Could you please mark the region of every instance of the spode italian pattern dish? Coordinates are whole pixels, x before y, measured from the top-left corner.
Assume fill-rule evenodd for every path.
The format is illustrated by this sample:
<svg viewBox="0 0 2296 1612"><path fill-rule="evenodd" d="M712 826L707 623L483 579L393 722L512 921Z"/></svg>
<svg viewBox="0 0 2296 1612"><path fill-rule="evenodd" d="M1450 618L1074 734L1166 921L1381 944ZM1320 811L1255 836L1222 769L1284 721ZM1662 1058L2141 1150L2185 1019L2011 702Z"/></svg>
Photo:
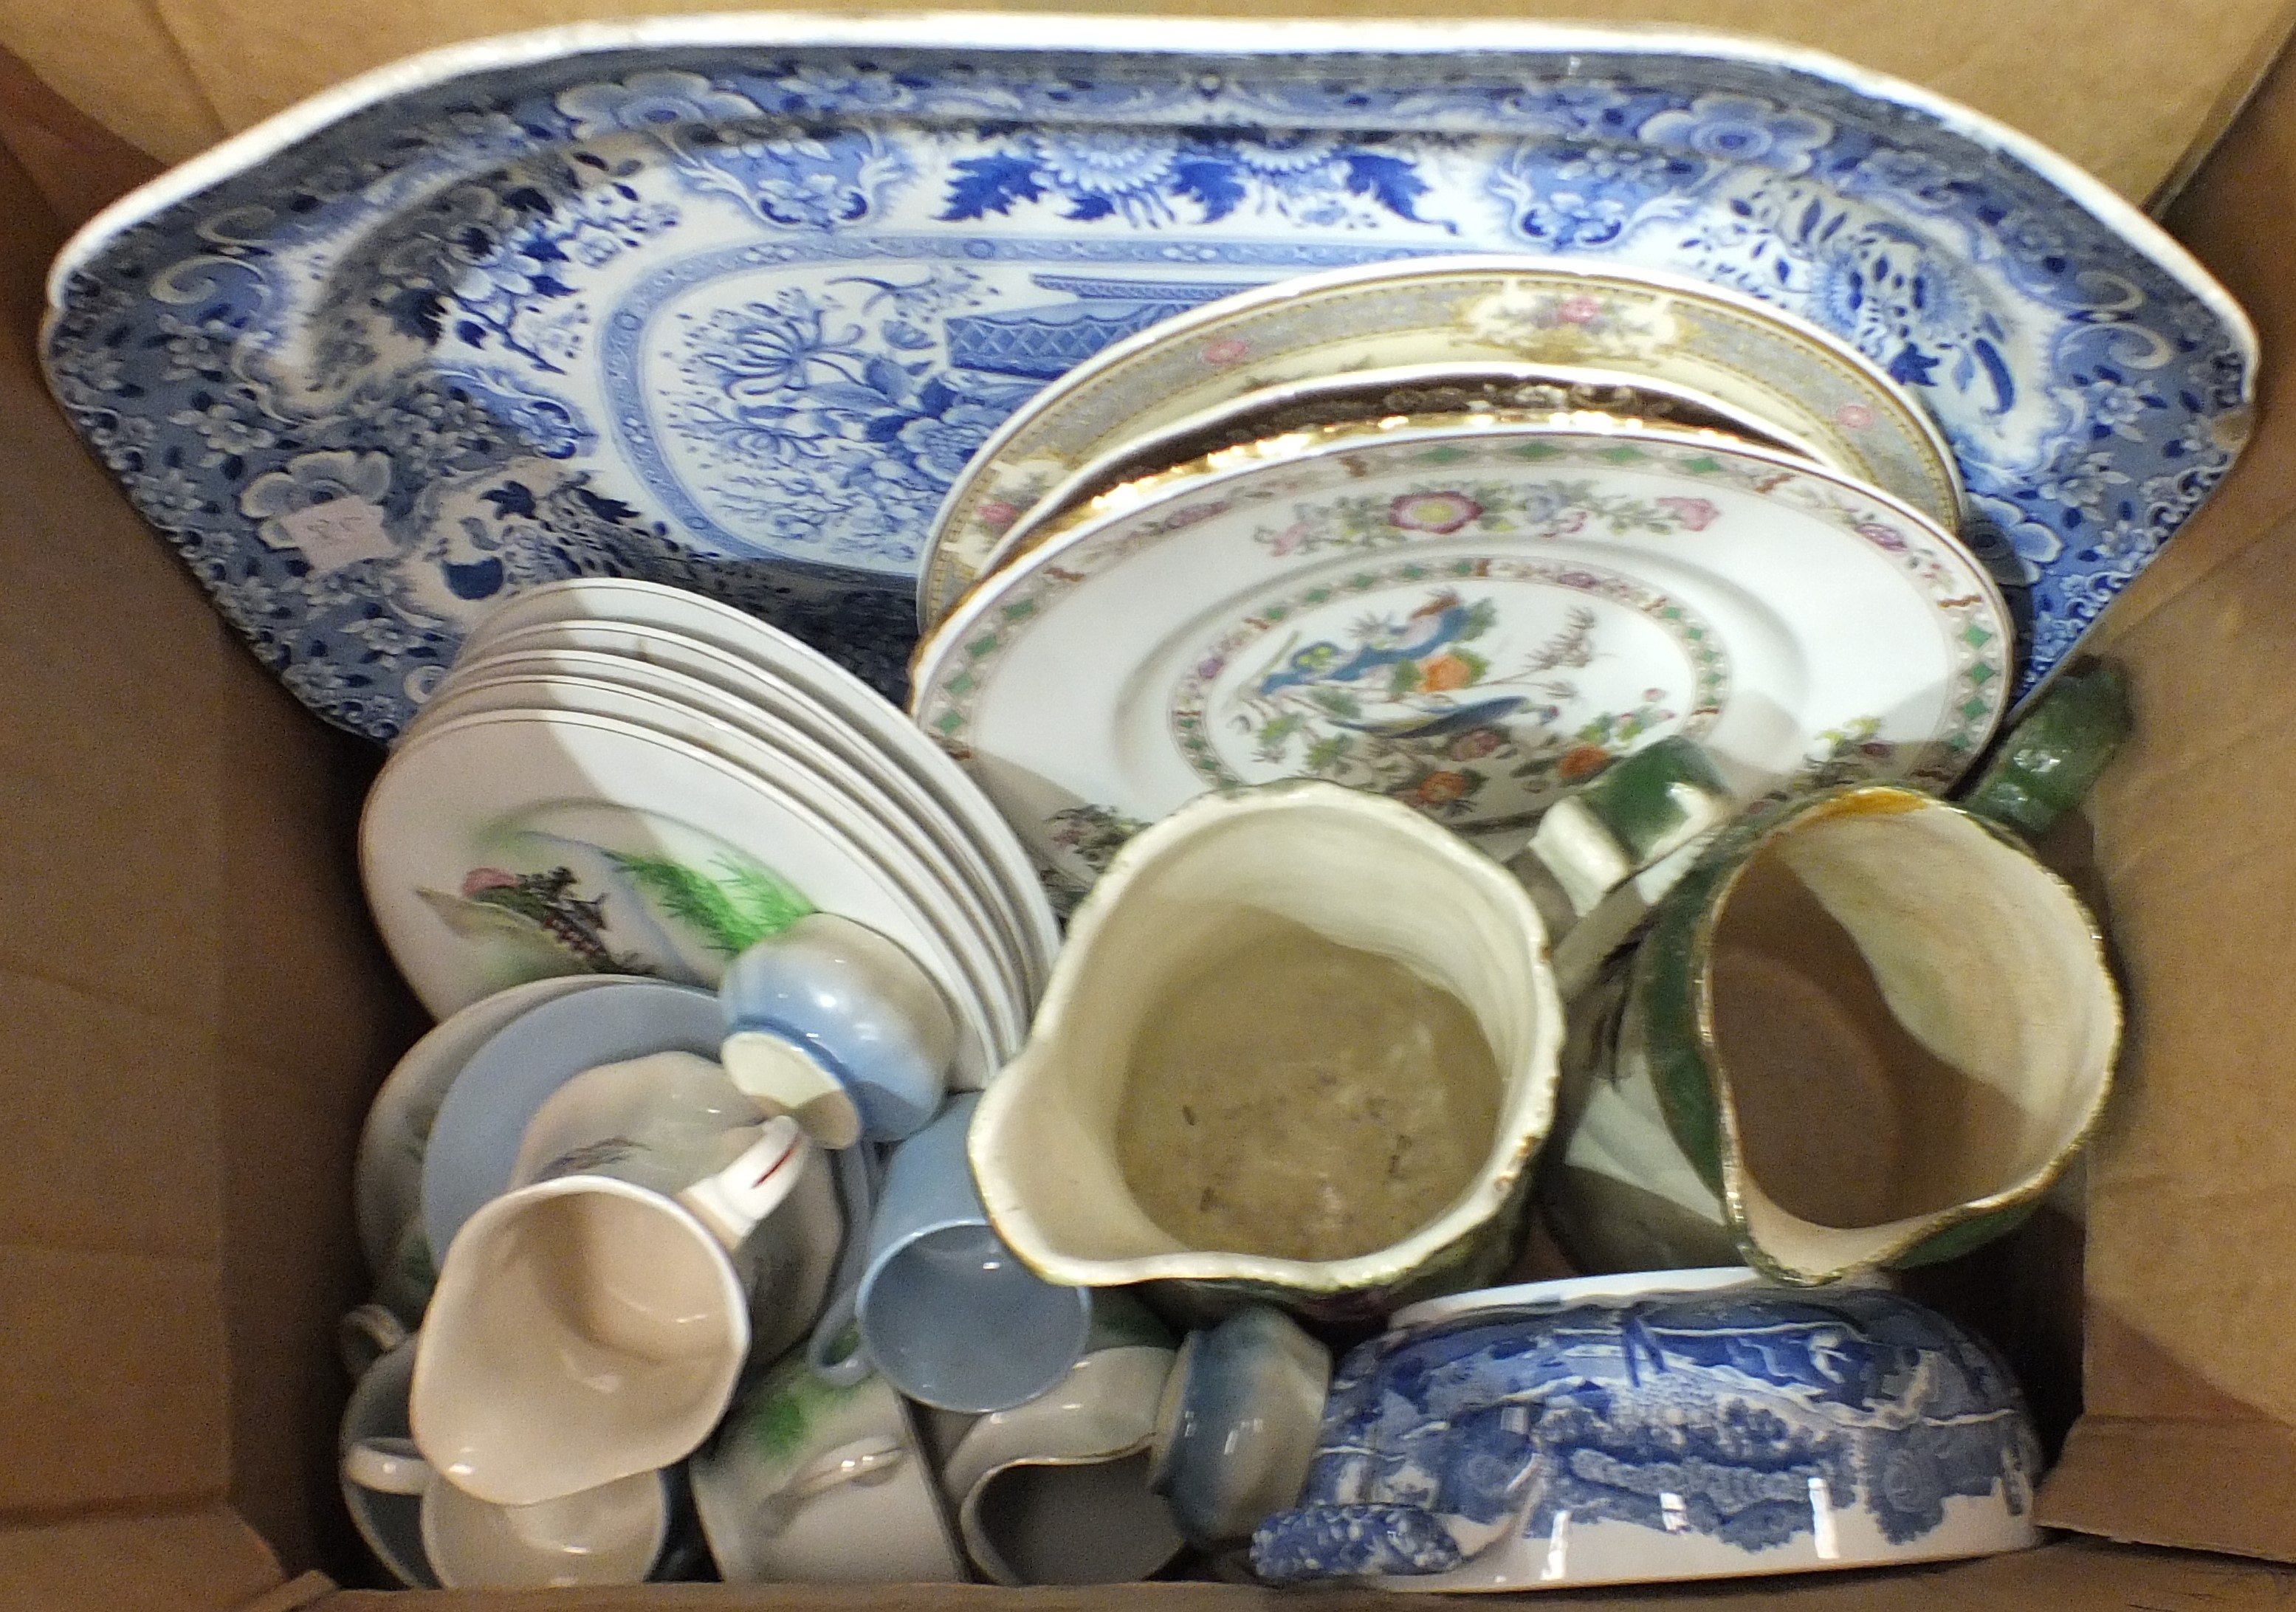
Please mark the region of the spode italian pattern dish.
<svg viewBox="0 0 2296 1612"><path fill-rule="evenodd" d="M1943 789L1975 757L2005 704L2008 623L1997 592L1959 545L1902 506L1791 456L1621 430L1596 433L1472 421L1302 432L1165 474L1152 494L1082 520L989 577L918 651L917 721L969 769L1062 888L1087 888L1128 834L1209 790L1306 775L1390 795L1505 853L1558 793L1616 757L1676 732L1699 740L1743 799L1800 781L1882 775Z"/></svg>
<svg viewBox="0 0 2296 1612"><path fill-rule="evenodd" d="M1666 29L1190 22L1032 17L859 20L762 15L578 27L451 48L370 75L278 117L125 200L78 236L55 267L44 353L52 385L81 433L238 627L306 704L348 728L388 739L425 696L477 614L504 593L571 574L634 574L687 585L765 614L895 690L927 527L970 455L1031 391L1103 346L1214 297L1300 272L1414 254L1522 250L1677 273L1767 299L1850 340L1936 415L1967 479L1976 536L2003 580L2031 589L2027 683L2046 673L2216 484L2243 438L2255 348L2246 320L2176 245L2103 187L2029 141L1936 97L1805 51Z"/></svg>

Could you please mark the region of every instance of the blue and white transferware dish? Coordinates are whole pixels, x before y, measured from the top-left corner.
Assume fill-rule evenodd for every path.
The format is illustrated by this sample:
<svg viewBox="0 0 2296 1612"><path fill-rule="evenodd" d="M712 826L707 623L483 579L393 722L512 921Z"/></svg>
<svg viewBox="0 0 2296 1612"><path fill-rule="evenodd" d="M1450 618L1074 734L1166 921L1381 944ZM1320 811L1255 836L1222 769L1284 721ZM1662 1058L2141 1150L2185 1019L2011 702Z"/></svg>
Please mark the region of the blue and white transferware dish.
<svg viewBox="0 0 2296 1612"><path fill-rule="evenodd" d="M1417 254L1524 250L1672 272L1759 296L1843 337L1909 389L1941 425L1968 484L1977 536L2005 580L2031 588L2028 681L2046 672L2218 482L2244 434L2256 344L2238 308L2162 232L2065 160L1963 107L1811 52L1698 33L1479 23L1473 28L1028 17L878 20L755 15L578 27L454 47L365 77L262 125L121 201L77 236L53 273L45 353L52 386L90 446L299 699L346 727L386 739L406 723L480 611L503 594L570 573L635 574L689 585L767 614L894 690L929 523L968 458L1033 390L1107 344L1205 300L1291 274Z"/></svg>
<svg viewBox="0 0 2296 1612"><path fill-rule="evenodd" d="M1641 1295L1511 1306L1394 1330L1352 1351L1337 1372L1303 1501L1259 1528L1251 1551L1255 1570L1278 1583L1361 1577L1397 1590L1517 1590L1866 1567L1996 1553L2037 1543L2031 1509L2041 1451L2018 1387L1993 1350L1945 1318L1884 1290L1747 1289L1670 1293L1669 1272L1653 1272Z"/></svg>
<svg viewBox="0 0 2296 1612"><path fill-rule="evenodd" d="M1710 417L1689 421L1771 439L1908 503L1948 531L1962 525L1964 496L1952 453L1932 421L1882 369L1840 339L1781 309L1677 275L1572 258L1478 254L1335 269L1233 295L1176 316L1106 349L1037 393L999 429L950 491L920 576L920 620L930 628L980 573L995 569L1078 479L1104 462L1152 444L1163 430L1183 430L1224 405L1397 368L1514 362L1592 367L1612 379L1703 402ZM1425 404L1384 413L1433 413Z"/></svg>
<svg viewBox="0 0 2296 1612"><path fill-rule="evenodd" d="M1059 883L1086 889L1128 834L1208 790L1308 775L1399 799L1505 857L1553 800L1616 757L1677 734L1702 744L1742 800L1821 779L1881 776L1942 790L1981 751L2009 697L2011 626L1998 590L1956 539L1880 493L1780 453L1621 428L1602 431L1458 416L1296 432L1107 494L1066 528L989 577L919 646L915 716L964 765Z"/></svg>
<svg viewBox="0 0 2296 1612"><path fill-rule="evenodd" d="M1261 1520L1298 1502L1314 1453L1333 1363L1329 1350L1278 1309L1253 1305L1186 1338L1165 1387L1151 1453L1150 1486L1166 1498L1182 1534L1195 1546L1210 1548L1249 1539Z"/></svg>

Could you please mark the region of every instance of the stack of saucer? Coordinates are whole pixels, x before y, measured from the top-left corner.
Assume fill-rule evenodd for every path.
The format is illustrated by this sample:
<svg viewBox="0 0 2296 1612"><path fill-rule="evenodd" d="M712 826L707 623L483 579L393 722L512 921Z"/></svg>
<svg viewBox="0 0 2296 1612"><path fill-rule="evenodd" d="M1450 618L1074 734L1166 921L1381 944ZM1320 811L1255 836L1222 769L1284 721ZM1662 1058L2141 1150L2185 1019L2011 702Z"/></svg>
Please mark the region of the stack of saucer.
<svg viewBox="0 0 2296 1612"><path fill-rule="evenodd" d="M975 1087L1019 1048L1059 937L1022 848L980 792L885 700L813 651L743 613L665 585L586 577L529 591L484 621L376 780L361 826L361 870L382 937L426 1008L440 1017L524 979L578 972L639 974L710 987L746 946L815 909L848 915L892 939L920 961L946 994L960 1029L954 1084Z"/></svg>

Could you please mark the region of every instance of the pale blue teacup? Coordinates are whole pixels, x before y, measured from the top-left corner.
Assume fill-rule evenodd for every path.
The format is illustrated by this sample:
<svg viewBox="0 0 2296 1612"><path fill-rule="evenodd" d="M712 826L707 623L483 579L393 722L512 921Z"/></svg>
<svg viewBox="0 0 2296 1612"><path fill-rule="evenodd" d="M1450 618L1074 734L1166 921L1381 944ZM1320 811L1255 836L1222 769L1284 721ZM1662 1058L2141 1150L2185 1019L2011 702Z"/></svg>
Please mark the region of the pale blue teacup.
<svg viewBox="0 0 2296 1612"><path fill-rule="evenodd" d="M964 1142L978 1096L968 1092L952 1101L931 1124L892 1150L867 1237L858 1280L832 1303L815 1332L815 1369L833 1380L852 1380L875 1369L906 1396L938 1409L979 1414L1011 1409L1056 1386L1084 1351L1093 1320L1088 1290L1048 1283L1023 1266L992 1230L973 1181ZM858 1345L840 1361L822 1358L857 1326Z"/></svg>

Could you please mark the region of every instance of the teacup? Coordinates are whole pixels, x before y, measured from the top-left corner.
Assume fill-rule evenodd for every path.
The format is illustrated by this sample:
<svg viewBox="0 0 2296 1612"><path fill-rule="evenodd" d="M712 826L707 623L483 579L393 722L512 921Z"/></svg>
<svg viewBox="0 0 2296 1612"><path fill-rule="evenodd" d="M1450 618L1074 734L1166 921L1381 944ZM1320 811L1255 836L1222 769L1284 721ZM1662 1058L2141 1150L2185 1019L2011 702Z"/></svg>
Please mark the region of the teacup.
<svg viewBox="0 0 2296 1612"><path fill-rule="evenodd" d="M535 1505L502 1506L478 1500L441 1477L408 1439L367 1438L353 1444L342 1457L346 1485L381 1493L419 1498L420 1535L427 1563L446 1588L534 1589L641 1583L660 1556L668 1530L670 1500L661 1473L647 1471Z"/></svg>
<svg viewBox="0 0 2296 1612"><path fill-rule="evenodd" d="M734 1084L772 1112L790 1112L824 1146L841 1149L861 1140L890 1143L914 1134L931 1122L941 1104L958 1043L957 1025L931 976L898 945L873 929L839 915L815 912L742 952L728 967L719 987L728 1033L718 1055Z"/></svg>
<svg viewBox="0 0 2296 1612"><path fill-rule="evenodd" d="M815 1335L824 1346L855 1328L859 1346L841 1362L826 1361L827 1348L816 1349L817 1367L833 1380L854 1380L873 1368L911 1399L938 1409L976 1413L1001 1411L1028 1402L1061 1381L1086 1345L1093 1322L1093 1301L1083 1289L1047 1282L1024 1266L991 1228L968 1162L965 1142L980 1097L967 1092L950 1103L935 1122L892 1150L855 1289L832 1303Z"/></svg>
<svg viewBox="0 0 2296 1612"><path fill-rule="evenodd" d="M1365 1578L1389 1589L1505 1591L1876 1566L1992 1553L2037 1543L2030 1503L2041 1465L2039 1445L2013 1378L1989 1348L1945 1319L1886 1290L1726 1287L1702 1292L1670 1292L1676 1273L1655 1272L1635 1290L1565 1299L1531 1293L1384 1335L1351 1351L1336 1373L1303 1500L1262 1524L1251 1546L1255 1570L1275 1583Z"/></svg>
<svg viewBox="0 0 2296 1612"><path fill-rule="evenodd" d="M1176 1355L1168 1347L1128 1344L1086 1352L1054 1388L1024 1404L979 1418L954 1444L942 1471L943 1486L957 1509L959 1531L974 1565L990 1580L1004 1585L1109 1583L1143 1579L1167 1564L1185 1544L1167 1502L1150 1487L1151 1452L1158 1411Z"/></svg>
<svg viewBox="0 0 2296 1612"><path fill-rule="evenodd" d="M2010 833L1971 812L1895 785L1854 785L1781 803L1732 826L1660 901L1649 935L1584 997L1574 1012L1554 1153L1541 1180L1548 1223L1581 1268L1595 1271L1749 1263L1775 1280L1810 1284L1952 1256L2005 1231L2044 1193L2094 1125L2106 1096L2120 1031L2120 1003L2095 925L2071 891Z"/></svg>
<svg viewBox="0 0 2296 1612"><path fill-rule="evenodd" d="M412 1337L402 1337L399 1342L353 1374L353 1385L339 1427L338 1473L344 1505L361 1537L378 1563L400 1583L415 1588L439 1588L422 1539L420 1497L372 1490L351 1482L341 1465L354 1447L367 1439L408 1439L410 1435L407 1410L415 1353ZM346 1345L346 1364L357 1361Z"/></svg>
<svg viewBox="0 0 2296 1612"><path fill-rule="evenodd" d="M781 1317L776 1329L793 1342L814 1318L834 1260L840 1222L824 1155L792 1118L778 1117L760 1124L690 1132L695 1150L665 1149L620 1136L600 1140L540 1168L540 1178L483 1206L450 1245L419 1346L410 1411L421 1451L456 1485L496 1504L528 1505L676 1462L698 1447L724 1412L752 1339L751 1312ZM609 1069L603 1085L619 1088L630 1074Z"/></svg>
<svg viewBox="0 0 2296 1612"><path fill-rule="evenodd" d="M1152 1451L1151 1487L1167 1498L1180 1530L1191 1543L1210 1549L1247 1539L1266 1517L1297 1502L1312 1457L1332 1371L1330 1351L1277 1309L1253 1305L1187 1338L1167 1382Z"/></svg>
<svg viewBox="0 0 2296 1612"><path fill-rule="evenodd" d="M778 1362L745 1395L691 1470L694 1494L713 1556L727 1582L910 1583L963 1582L966 1575L931 1462L921 1447L910 1408L882 1378L872 1375L845 1386L824 1381L798 1354Z"/></svg>
<svg viewBox="0 0 2296 1612"><path fill-rule="evenodd" d="M1522 887L1495 862L1397 801L1307 781L1203 796L1138 835L1119 851L1075 915L1026 1047L981 1096L969 1145L981 1198L999 1234L1046 1280L1095 1288L1155 1281L1162 1305L1215 1313L1260 1297L1333 1317L1376 1315L1414 1286L1471 1286L1501 1265L1552 1111L1562 1018L1540 916ZM1406 1015L1451 1061L1433 1069L1425 1048L1403 1049L1403 1061L1332 1079L1293 1043L1323 1033L1335 1059ZM1206 1071L1201 1091L1150 1061L1183 1022L1198 1039L1170 1068ZM1325 985L1351 969L1362 984Z"/></svg>

